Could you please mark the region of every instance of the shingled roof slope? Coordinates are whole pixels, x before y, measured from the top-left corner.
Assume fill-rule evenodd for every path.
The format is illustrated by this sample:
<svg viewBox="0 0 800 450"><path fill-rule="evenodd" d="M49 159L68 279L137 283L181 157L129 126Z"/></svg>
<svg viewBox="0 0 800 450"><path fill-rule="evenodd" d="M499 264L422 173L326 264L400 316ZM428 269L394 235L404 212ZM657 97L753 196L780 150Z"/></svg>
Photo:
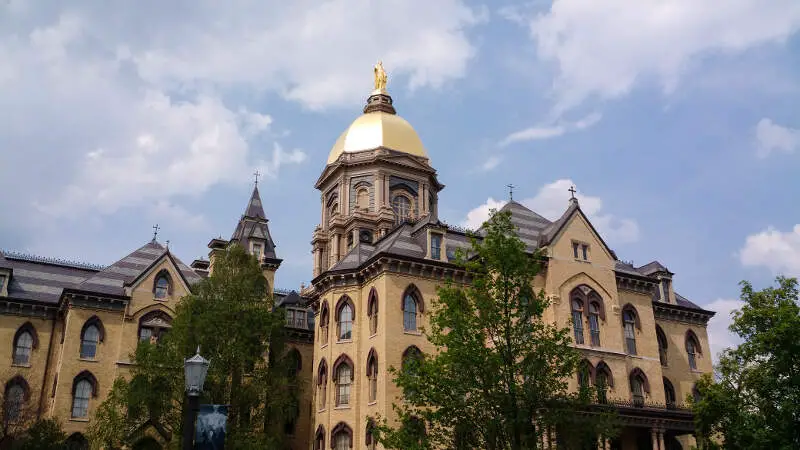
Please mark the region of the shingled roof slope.
<svg viewBox="0 0 800 450"><path fill-rule="evenodd" d="M201 277L176 257L170 253L168 249L156 241L151 241L101 271L96 273L78 285L76 289L95 293L121 296L125 295L125 286L128 286L141 276L163 257L169 257L187 283L191 285L200 281Z"/></svg>
<svg viewBox="0 0 800 450"><path fill-rule="evenodd" d="M8 298L46 303L57 304L64 289L73 288L99 271L99 266L94 266L56 261L45 258L8 252L0 252L0 267L12 270L12 276L7 288L8 292Z"/></svg>

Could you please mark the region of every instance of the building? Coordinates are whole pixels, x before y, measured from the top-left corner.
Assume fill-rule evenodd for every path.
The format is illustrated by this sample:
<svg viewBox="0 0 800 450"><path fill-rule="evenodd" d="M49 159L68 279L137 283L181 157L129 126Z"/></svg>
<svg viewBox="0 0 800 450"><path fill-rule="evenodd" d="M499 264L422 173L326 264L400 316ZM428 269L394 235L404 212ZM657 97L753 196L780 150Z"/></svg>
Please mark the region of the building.
<svg viewBox="0 0 800 450"><path fill-rule="evenodd" d="M368 98L363 112L337 139L315 187L320 191L321 222L313 232L314 277L310 291L316 313L316 341L314 345L315 423L313 449L378 449L370 433L369 416L394 417L392 405L402 394L391 380L388 367L400 367L404 358L433 350L419 330L427 323L426 310L437 288L447 278L464 281L465 275L452 261L456 249L469 246L465 231L440 222L437 212L438 193L444 188L414 127L397 115L391 97L376 77L376 88ZM560 323L573 323L575 344L585 356L586 376L575 376L570 385L602 383L607 386L606 402L615 404L625 425L620 438L599 443L599 448L654 449L689 448L694 430L691 412L680 405L700 376L713 370L705 325L713 315L672 290L673 273L656 261L638 268L617 258L583 212L574 197L554 223L513 200L504 206L529 249L542 248L548 257L546 267L535 283L553 301L545 319Z"/></svg>
<svg viewBox="0 0 800 450"><path fill-rule="evenodd" d="M190 268L154 238L108 267L75 263L10 252L0 252L0 342L7 342L0 349L0 380L4 388L3 424L11 424L15 416L59 418L72 443L88 449L85 434L92 414L108 393L115 378L126 375L131 364L130 356L140 340L157 340L160 334L169 328L177 303L193 286L213 270L214 252L237 242L258 257L277 306L286 309L290 351L296 352L301 368L312 365L313 317L307 305L308 300L294 291L274 290L275 274L280 264L256 186L230 240L212 239L209 244L209 260L195 260ZM301 401L300 412L290 431L294 449L308 449L311 435L311 370L306 368L299 377L307 397ZM145 448L159 448L172 437L159 424L144 423L140 430Z"/></svg>
<svg viewBox="0 0 800 450"><path fill-rule="evenodd" d="M443 223L438 216L438 194L444 188L415 129L397 114L381 66L377 66L375 87L362 113L335 142L315 187L320 191L321 220L312 235L313 284L299 293L275 291L276 303L287 310L287 326L300 359L304 395L293 433L293 449L377 449L367 417L393 417L392 405L401 395L388 373L389 366L400 367L404 358L433 350L419 329L427 324L426 310L443 280L467 281L466 274L452 262L456 249L470 246L466 231ZM176 302L213 269L214 252L236 242L258 257L272 290L280 263L256 186L230 240L211 239L209 258L186 265L155 239L108 267L92 266L6 252L0 255L0 341L12 344L0 348L0 377L7 397L32 406L36 416L61 418L74 441L81 442L93 410L104 398L116 376L124 375L130 364L128 357L140 339L155 339L169 326ZM606 402L616 406L625 425L618 440L599 442L600 449L688 449L693 442L692 412L680 406L701 375L712 370L706 326L713 313L702 309L673 290L673 273L656 260L639 268L623 261L611 250L573 197L558 220L551 221L513 200L505 205L529 249L543 249L549 261L535 283L553 301L545 319L573 325L575 346L585 355L583 376L571 379L571 388L583 383L607 386ZM169 438L154 423L146 435L160 443Z"/></svg>

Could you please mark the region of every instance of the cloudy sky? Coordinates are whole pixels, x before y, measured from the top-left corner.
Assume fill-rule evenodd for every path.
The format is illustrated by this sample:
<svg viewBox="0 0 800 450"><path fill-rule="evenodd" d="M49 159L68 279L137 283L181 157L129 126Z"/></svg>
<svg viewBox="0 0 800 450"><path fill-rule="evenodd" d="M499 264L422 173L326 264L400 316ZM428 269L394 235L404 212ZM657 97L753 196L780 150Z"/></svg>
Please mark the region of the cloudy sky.
<svg viewBox="0 0 800 450"><path fill-rule="evenodd" d="M249 197L255 168L265 174L260 188L282 263L278 285L292 289L311 278L310 237L319 217L318 194L312 187L338 134L356 117L371 87L372 64L383 59L398 112L417 128L446 187L440 198L443 220L473 226L507 198L506 184L516 184L515 198L555 219L567 205L568 186L576 185L583 208L621 258L642 265L656 258L675 272L675 287L683 296L720 313L710 327L716 349L733 342L725 329L743 278L765 287L777 273L800 276L800 181L800 1L727 0L721 9L718 2L690 0L537 0L532 2L445 0L148 1L126 2L0 0L0 248L108 265L150 239L154 223L161 225L160 235L186 263L206 254L209 238L230 235Z"/></svg>

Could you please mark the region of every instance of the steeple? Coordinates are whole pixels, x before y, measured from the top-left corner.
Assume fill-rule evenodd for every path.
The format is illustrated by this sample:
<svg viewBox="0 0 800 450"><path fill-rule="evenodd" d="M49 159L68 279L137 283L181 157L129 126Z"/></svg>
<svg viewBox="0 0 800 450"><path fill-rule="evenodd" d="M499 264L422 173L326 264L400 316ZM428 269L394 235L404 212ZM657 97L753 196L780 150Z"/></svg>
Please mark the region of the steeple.
<svg viewBox="0 0 800 450"><path fill-rule="evenodd" d="M230 240L231 243L238 243L244 247L247 251L256 255L263 264L279 265L281 260L277 258L275 250L275 244L271 236L268 225L268 220L265 214L257 185L256 183L249 201L244 211Z"/></svg>

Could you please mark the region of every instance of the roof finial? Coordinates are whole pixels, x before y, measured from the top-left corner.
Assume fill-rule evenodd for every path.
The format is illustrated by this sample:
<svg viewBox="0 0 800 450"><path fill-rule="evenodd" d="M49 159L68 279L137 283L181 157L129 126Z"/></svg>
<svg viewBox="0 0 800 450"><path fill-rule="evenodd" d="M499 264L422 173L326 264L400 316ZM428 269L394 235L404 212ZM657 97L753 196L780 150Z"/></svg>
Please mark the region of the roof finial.
<svg viewBox="0 0 800 450"><path fill-rule="evenodd" d="M575 195L576 191L574 185L567 190L571 193L571 200L576 198Z"/></svg>
<svg viewBox="0 0 800 450"><path fill-rule="evenodd" d="M509 201L513 201L513 190L515 186L512 184L508 184L507 186L509 189Z"/></svg>
<svg viewBox="0 0 800 450"><path fill-rule="evenodd" d="M152 241L155 242L157 239L157 234L160 228L158 224L155 224L153 227L154 233Z"/></svg>
<svg viewBox="0 0 800 450"><path fill-rule="evenodd" d="M167 240L165 241L167 250L169 250L170 240Z"/></svg>
<svg viewBox="0 0 800 450"><path fill-rule="evenodd" d="M255 179L255 187L259 186L258 185L258 181L260 176L262 175L258 169L257 168L253 174Z"/></svg>
<svg viewBox="0 0 800 450"><path fill-rule="evenodd" d="M384 91L386 88L388 80L388 77L382 65L382 61L379 61L374 67L374 89L377 91Z"/></svg>

